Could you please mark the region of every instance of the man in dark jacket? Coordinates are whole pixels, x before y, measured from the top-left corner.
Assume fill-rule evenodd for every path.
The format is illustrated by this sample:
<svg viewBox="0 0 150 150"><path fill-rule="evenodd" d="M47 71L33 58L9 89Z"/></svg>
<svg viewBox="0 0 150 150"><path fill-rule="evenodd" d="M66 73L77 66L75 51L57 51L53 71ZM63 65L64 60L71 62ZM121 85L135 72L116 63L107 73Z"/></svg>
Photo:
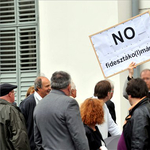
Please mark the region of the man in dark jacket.
<svg viewBox="0 0 150 150"><path fill-rule="evenodd" d="M15 95L14 94L14 89L18 87L17 86L5 83L0 85L0 150L30 150L30 146L29 144L28 137L26 129L25 122L24 118L19 109L19 108L13 105Z"/></svg>
<svg viewBox="0 0 150 150"><path fill-rule="evenodd" d="M33 114L35 106L39 103L42 99L43 98L47 95L48 95L51 89L50 84L50 82L48 78L41 76L40 76L35 79L34 86L35 92L29 96L24 100L21 103L19 107L20 107L21 111L23 114L25 118L27 130L30 143L31 150L36 150L36 146L34 140L34 127Z"/></svg>
<svg viewBox="0 0 150 150"><path fill-rule="evenodd" d="M105 102L108 108L112 118L116 124L116 118L115 105L111 100L113 96L114 92L114 87L113 83L109 81L111 85L111 91L110 100L109 100Z"/></svg>
<svg viewBox="0 0 150 150"><path fill-rule="evenodd" d="M119 141L118 148L118 150L124 150L125 148L123 149L123 144L125 140L125 144L124 146L126 146L127 150L150 150L150 107L150 101L148 97L147 99L148 89L148 88L146 84L143 79L138 78L136 79L132 79L128 82L127 86L126 91L128 95L128 99L131 105L131 107L129 110L129 114L126 118L124 127L123 128L123 133Z"/></svg>

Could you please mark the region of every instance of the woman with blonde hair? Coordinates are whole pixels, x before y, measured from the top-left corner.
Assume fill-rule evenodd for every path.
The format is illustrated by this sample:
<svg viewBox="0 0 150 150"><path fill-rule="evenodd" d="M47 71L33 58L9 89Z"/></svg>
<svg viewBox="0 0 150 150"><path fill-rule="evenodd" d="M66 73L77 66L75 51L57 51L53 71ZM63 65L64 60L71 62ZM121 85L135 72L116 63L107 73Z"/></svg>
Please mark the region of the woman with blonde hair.
<svg viewBox="0 0 150 150"><path fill-rule="evenodd" d="M27 97L35 92L34 86L30 86L28 89L25 97Z"/></svg>
<svg viewBox="0 0 150 150"><path fill-rule="evenodd" d="M86 135L88 139L90 150L106 150L108 149L104 146L101 145L105 145L105 143L101 134L96 124L102 124L104 121L104 116L103 105L103 101L101 101L95 98L88 98L82 103L80 109L82 121L83 121L86 133Z"/></svg>

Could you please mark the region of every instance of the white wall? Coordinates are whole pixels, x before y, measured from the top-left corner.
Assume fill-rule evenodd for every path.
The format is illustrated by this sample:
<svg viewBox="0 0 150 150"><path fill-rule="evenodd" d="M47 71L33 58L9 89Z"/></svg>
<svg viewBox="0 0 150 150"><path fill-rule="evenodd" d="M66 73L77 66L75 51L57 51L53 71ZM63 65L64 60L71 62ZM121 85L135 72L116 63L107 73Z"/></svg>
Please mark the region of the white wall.
<svg viewBox="0 0 150 150"><path fill-rule="evenodd" d="M77 87L78 95L77 99L79 103L87 98L93 95L93 89L95 84L100 80L104 78L94 52L94 51L90 42L89 35L95 33L111 26L118 23L117 2L111 1L107 2L99 1L90 2L92 1L59 1L50 1L40 0L39 7L40 17L40 38L41 60L41 70L46 76L51 77L52 73L58 70L62 70L66 71L70 73Z"/></svg>
<svg viewBox="0 0 150 150"><path fill-rule="evenodd" d="M66 71L70 73L77 87L77 100L80 104L87 98L92 96L95 84L104 78L99 65L93 49L89 39L89 35L96 33L130 18L131 16L131 1L123 0L111 0L89 1L61 1L39 0L39 4L40 34L40 49L41 69L41 73L50 78L53 72L61 70ZM113 100L116 106L117 122L121 129L128 111L129 105L128 101L123 98L122 93L123 85L128 73L127 71L120 74L114 76L109 79L113 81L115 86L115 90Z"/></svg>

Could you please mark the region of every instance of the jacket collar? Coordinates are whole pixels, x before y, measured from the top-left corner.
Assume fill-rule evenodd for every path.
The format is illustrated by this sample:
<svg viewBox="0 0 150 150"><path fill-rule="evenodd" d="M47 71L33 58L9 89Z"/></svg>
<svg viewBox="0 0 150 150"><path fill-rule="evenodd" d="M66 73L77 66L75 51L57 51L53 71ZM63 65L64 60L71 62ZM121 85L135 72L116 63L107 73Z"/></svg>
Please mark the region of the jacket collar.
<svg viewBox="0 0 150 150"><path fill-rule="evenodd" d="M147 101L148 101L148 98L144 97L139 100L139 101L129 108L129 110L130 116L134 111L134 110Z"/></svg>
<svg viewBox="0 0 150 150"><path fill-rule="evenodd" d="M130 111L140 102L144 99L146 98L146 96L140 99L133 105L129 108L129 112Z"/></svg>
<svg viewBox="0 0 150 150"><path fill-rule="evenodd" d="M21 112L19 108L20 107L18 107L11 103L3 99L0 99L0 104L5 105L9 105L14 107L19 111Z"/></svg>
<svg viewBox="0 0 150 150"><path fill-rule="evenodd" d="M7 104L12 105L12 104L4 99L0 99L0 104L6 105Z"/></svg>
<svg viewBox="0 0 150 150"><path fill-rule="evenodd" d="M125 123L123 124L126 124L130 118L131 118L134 111L134 110L144 103L149 100L148 98L144 97L139 100L139 101L129 108L129 114L125 119Z"/></svg>
<svg viewBox="0 0 150 150"><path fill-rule="evenodd" d="M53 89L49 92L52 93L62 95L66 95L67 96L65 93L60 90L57 90Z"/></svg>

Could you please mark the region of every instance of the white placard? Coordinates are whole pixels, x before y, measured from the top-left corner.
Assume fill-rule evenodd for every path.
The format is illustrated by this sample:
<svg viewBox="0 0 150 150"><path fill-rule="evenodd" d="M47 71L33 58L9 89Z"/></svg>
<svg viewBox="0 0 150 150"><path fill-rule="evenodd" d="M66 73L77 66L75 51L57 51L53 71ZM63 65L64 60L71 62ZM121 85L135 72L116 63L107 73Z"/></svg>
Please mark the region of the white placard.
<svg viewBox="0 0 150 150"><path fill-rule="evenodd" d="M107 78L114 75L126 70L131 62L136 62L137 66L138 65L150 60L150 15L149 11L144 13L136 16L128 20L114 26L90 36L90 39L94 49L96 55L101 67L103 73L105 78Z"/></svg>

